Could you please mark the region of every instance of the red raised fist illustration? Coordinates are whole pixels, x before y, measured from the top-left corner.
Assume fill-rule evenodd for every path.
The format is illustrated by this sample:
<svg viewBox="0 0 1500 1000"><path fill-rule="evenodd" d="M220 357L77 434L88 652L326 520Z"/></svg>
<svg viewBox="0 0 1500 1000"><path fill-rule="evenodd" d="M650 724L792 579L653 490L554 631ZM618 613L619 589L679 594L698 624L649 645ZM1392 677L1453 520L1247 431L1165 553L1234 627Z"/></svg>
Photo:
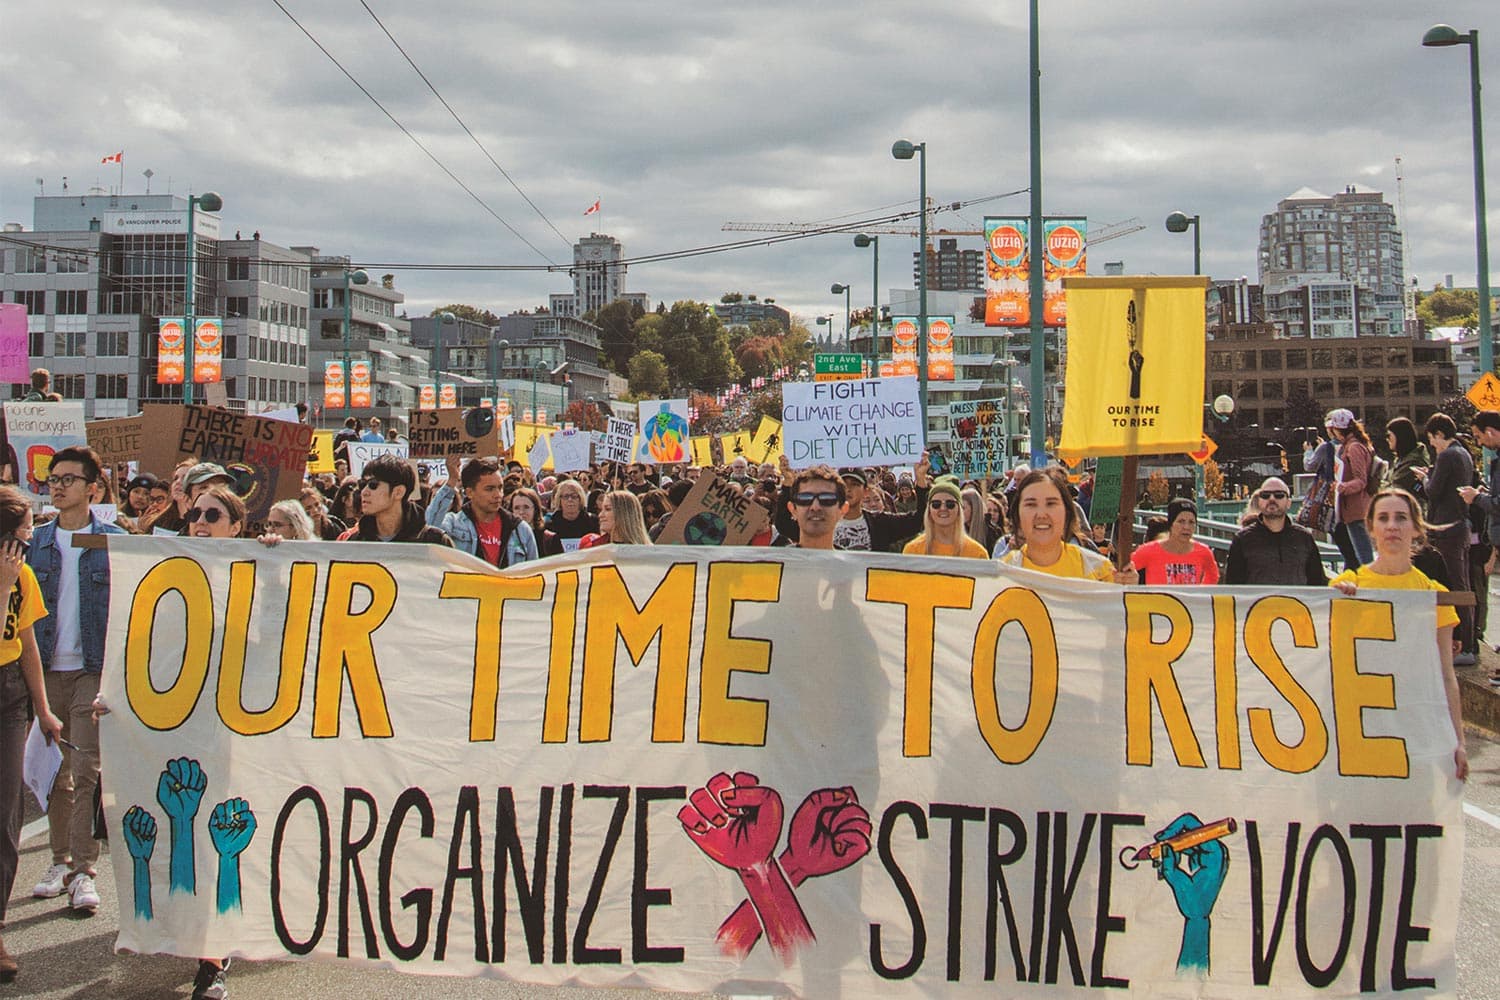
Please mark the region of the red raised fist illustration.
<svg viewBox="0 0 1500 1000"><path fill-rule="evenodd" d="M809 794L793 815L788 833L788 843L780 858L781 864L793 886L798 886L808 878L837 872L854 864L869 852L872 829L869 814L859 803L853 787L819 789Z"/></svg>
<svg viewBox="0 0 1500 1000"><path fill-rule="evenodd" d="M780 837L783 818L783 804L775 789L760 786L757 776L741 772L732 777L723 773L717 774L689 796L689 803L679 811L678 817L688 834L705 854L723 866L742 872L769 863Z"/></svg>

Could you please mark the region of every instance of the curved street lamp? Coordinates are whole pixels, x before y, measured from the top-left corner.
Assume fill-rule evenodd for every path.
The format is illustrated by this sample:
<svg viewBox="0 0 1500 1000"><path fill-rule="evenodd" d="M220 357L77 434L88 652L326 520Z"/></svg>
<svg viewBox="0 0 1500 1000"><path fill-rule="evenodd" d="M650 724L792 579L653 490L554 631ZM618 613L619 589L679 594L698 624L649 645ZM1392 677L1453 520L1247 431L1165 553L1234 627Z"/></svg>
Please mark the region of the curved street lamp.
<svg viewBox="0 0 1500 1000"><path fill-rule="evenodd" d="M1491 318L1484 167L1478 30L1474 29L1462 34L1447 24L1437 24L1423 35L1422 44L1427 47L1448 47L1468 44L1470 52L1471 106L1474 167L1477 264L1477 287L1479 298L1479 361L1482 372L1494 371L1494 348Z"/></svg>
<svg viewBox="0 0 1500 1000"><path fill-rule="evenodd" d="M892 156L899 160L908 160L919 154L919 208L918 305L919 312L918 359L919 396L923 435L927 434L927 396L928 366L927 329L928 325L927 306L927 205L925 159L926 143L913 143L902 138L891 146Z"/></svg>
<svg viewBox="0 0 1500 1000"><path fill-rule="evenodd" d="M1200 219L1198 215L1189 216L1180 211L1174 211L1167 216L1165 222L1165 229L1171 233L1183 233L1191 226L1193 230L1194 248L1194 275L1201 275Z"/></svg>
<svg viewBox="0 0 1500 1000"><path fill-rule="evenodd" d="M869 377L876 377L879 372L879 289L878 266L879 256L878 237L862 233L854 236L854 245L858 248L871 247L873 255L872 291L871 334L869 372Z"/></svg>
<svg viewBox="0 0 1500 1000"><path fill-rule="evenodd" d="M851 289L849 284L835 283L830 286L830 293L836 296L841 294L845 297L846 303L846 311L845 340L847 341L850 335L850 293Z"/></svg>
<svg viewBox="0 0 1500 1000"><path fill-rule="evenodd" d="M364 285L369 283L369 274L362 269L352 270L345 268L343 272L343 314L342 333L345 418L349 416L352 399L351 389L351 360L350 356L351 338L351 284Z"/></svg>

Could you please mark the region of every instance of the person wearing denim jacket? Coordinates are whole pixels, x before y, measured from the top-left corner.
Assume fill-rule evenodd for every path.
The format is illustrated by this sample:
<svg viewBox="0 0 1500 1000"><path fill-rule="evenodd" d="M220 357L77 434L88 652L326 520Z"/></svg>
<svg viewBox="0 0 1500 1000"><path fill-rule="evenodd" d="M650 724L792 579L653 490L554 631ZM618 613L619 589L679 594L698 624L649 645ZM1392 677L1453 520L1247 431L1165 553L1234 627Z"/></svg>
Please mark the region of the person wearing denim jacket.
<svg viewBox="0 0 1500 1000"><path fill-rule="evenodd" d="M502 568L538 558L536 537L530 526L502 507L503 487L498 464L493 458L472 459L460 472L458 458L448 457L448 480L435 491L426 509L425 518L428 525L442 529L452 540L455 547ZM494 524L497 531L498 558L491 558L480 544L480 524ZM459 482L469 498L458 511L451 510L455 497L454 482Z"/></svg>
<svg viewBox="0 0 1500 1000"><path fill-rule="evenodd" d="M67 893L74 912L92 913L100 903L94 881L99 849L93 835L94 795L99 779L98 729L91 712L103 669L110 594L110 558L104 548L75 548L70 544L73 534L124 534L116 525L101 521L89 508L102 475L97 455L87 447L68 447L57 452L50 467L48 486L58 517L35 528L27 558L37 580L48 615L35 623L34 630L50 704L64 723L63 761L47 807L52 862L32 894L46 899ZM77 591L66 602L60 588L66 574ZM76 557L76 572L64 562Z"/></svg>

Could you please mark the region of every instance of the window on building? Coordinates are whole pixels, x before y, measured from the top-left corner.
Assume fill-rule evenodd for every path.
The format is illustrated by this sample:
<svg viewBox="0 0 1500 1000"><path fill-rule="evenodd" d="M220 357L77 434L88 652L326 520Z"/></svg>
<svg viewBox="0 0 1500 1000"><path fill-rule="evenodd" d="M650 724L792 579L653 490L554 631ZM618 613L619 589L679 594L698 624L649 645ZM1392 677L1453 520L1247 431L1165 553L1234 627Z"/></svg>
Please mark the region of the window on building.
<svg viewBox="0 0 1500 1000"><path fill-rule="evenodd" d="M1346 399L1358 398L1360 391L1360 379L1355 376L1342 376L1337 379L1337 393L1339 397Z"/></svg>
<svg viewBox="0 0 1500 1000"><path fill-rule="evenodd" d="M15 273L46 273L46 254L41 250L29 247L18 247L15 252Z"/></svg>
<svg viewBox="0 0 1500 1000"><path fill-rule="evenodd" d="M1262 383L1262 397L1267 400L1280 400L1284 398L1284 387L1282 382L1278 380L1267 380Z"/></svg>
<svg viewBox="0 0 1500 1000"><path fill-rule="evenodd" d="M1362 363L1365 368L1382 368L1383 364L1385 352L1380 348L1364 348L1361 353Z"/></svg>
<svg viewBox="0 0 1500 1000"><path fill-rule="evenodd" d="M60 357L84 356L86 352L86 333L80 332L57 332L53 335L54 355Z"/></svg>
<svg viewBox="0 0 1500 1000"><path fill-rule="evenodd" d="M248 280L250 276L250 261L248 257L227 257L225 261L225 280Z"/></svg>
<svg viewBox="0 0 1500 1000"><path fill-rule="evenodd" d="M223 355L226 360L233 360L238 358L238 350L239 336L235 334L229 334L227 333L223 335Z"/></svg>
<svg viewBox="0 0 1500 1000"><path fill-rule="evenodd" d="M1409 377L1392 377L1387 380L1387 395L1392 398L1409 398L1411 386Z"/></svg>
<svg viewBox="0 0 1500 1000"><path fill-rule="evenodd" d="M46 293L42 290L36 289L34 290L19 290L15 292L15 302L26 308L28 316L40 316L46 313L45 297Z"/></svg>
<svg viewBox="0 0 1500 1000"><path fill-rule="evenodd" d="M1259 400L1259 386L1257 382L1252 380L1247 380L1240 383L1238 390L1232 394L1237 401L1244 400Z"/></svg>
<svg viewBox="0 0 1500 1000"><path fill-rule="evenodd" d="M1454 375L1447 374L1443 374L1438 377L1439 392L1443 395L1449 395L1456 392L1456 379Z"/></svg>
<svg viewBox="0 0 1500 1000"><path fill-rule="evenodd" d="M129 334L125 331L102 331L97 334L97 355L102 356L126 356L129 352Z"/></svg>
<svg viewBox="0 0 1500 1000"><path fill-rule="evenodd" d="M75 374L71 375L53 375L53 382L54 390L60 393L64 398L77 400L86 398L86 376L82 374Z"/></svg>
<svg viewBox="0 0 1500 1000"><path fill-rule="evenodd" d="M88 292L85 288L75 290L60 290L55 293L56 315L86 315L88 311Z"/></svg>
<svg viewBox="0 0 1500 1000"><path fill-rule="evenodd" d="M1300 379L1295 378L1287 380L1287 394L1289 398L1297 395L1306 396L1309 391L1309 380L1304 378Z"/></svg>
<svg viewBox="0 0 1500 1000"><path fill-rule="evenodd" d="M1289 370L1304 370L1307 368L1308 356L1306 349L1299 348L1297 349L1288 349L1285 353L1286 368Z"/></svg>
<svg viewBox="0 0 1500 1000"><path fill-rule="evenodd" d="M1258 366L1257 352L1250 350L1236 352L1235 366L1237 371L1256 371Z"/></svg>
<svg viewBox="0 0 1500 1000"><path fill-rule="evenodd" d="M231 296L224 299L224 314L225 318L249 317L250 301L249 296Z"/></svg>
<svg viewBox="0 0 1500 1000"><path fill-rule="evenodd" d="M129 376L125 374L101 374L96 376L96 387L95 394L97 398L110 399L123 399L128 398L129 382Z"/></svg>
<svg viewBox="0 0 1500 1000"><path fill-rule="evenodd" d="M1314 371L1327 371L1333 369L1333 357L1332 350L1328 348L1316 348L1311 351L1311 366Z"/></svg>
<svg viewBox="0 0 1500 1000"><path fill-rule="evenodd" d="M1416 376L1413 382L1413 388L1415 396L1433 396L1436 392L1435 378L1432 376Z"/></svg>
<svg viewBox="0 0 1500 1000"><path fill-rule="evenodd" d="M1341 370L1352 370L1359 366L1359 351L1353 347L1339 347L1335 353L1337 368Z"/></svg>
<svg viewBox="0 0 1500 1000"><path fill-rule="evenodd" d="M1386 407L1381 406L1371 406L1365 408L1365 418L1364 422L1368 427L1383 429L1388 419Z"/></svg>
<svg viewBox="0 0 1500 1000"><path fill-rule="evenodd" d="M1272 371L1282 369L1282 352L1279 350L1264 350L1260 352L1260 362L1262 370Z"/></svg>
<svg viewBox="0 0 1500 1000"><path fill-rule="evenodd" d="M85 273L89 270L88 258L86 254L62 251L54 253L54 257L57 273Z"/></svg>
<svg viewBox="0 0 1500 1000"><path fill-rule="evenodd" d="M1363 380L1363 395L1368 400L1382 399L1385 394L1385 388L1382 380L1378 378L1367 378Z"/></svg>
<svg viewBox="0 0 1500 1000"><path fill-rule="evenodd" d="M42 357L47 354L46 347L46 333L37 331L29 333L28 340L28 351L30 356L34 358Z"/></svg>
<svg viewBox="0 0 1500 1000"><path fill-rule="evenodd" d="M1405 368L1409 365L1407 349L1403 348L1392 347L1386 349L1386 367L1391 368Z"/></svg>

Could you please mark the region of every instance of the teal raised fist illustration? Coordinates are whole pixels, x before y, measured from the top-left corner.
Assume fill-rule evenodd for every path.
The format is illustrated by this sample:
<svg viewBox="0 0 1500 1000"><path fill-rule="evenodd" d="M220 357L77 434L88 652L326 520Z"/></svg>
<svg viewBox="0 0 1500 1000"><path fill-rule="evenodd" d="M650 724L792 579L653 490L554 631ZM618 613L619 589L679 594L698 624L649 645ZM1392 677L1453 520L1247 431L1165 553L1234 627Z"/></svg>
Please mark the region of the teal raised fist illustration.
<svg viewBox="0 0 1500 1000"><path fill-rule="evenodd" d="M240 798L232 798L214 806L208 823L211 842L218 855L217 900L218 912L240 911L242 907L239 857L250 843L256 830L256 820L247 800Z"/></svg>
<svg viewBox="0 0 1500 1000"><path fill-rule="evenodd" d="M1229 864L1228 851L1219 836L1202 840L1211 835L1210 830L1193 813L1184 813L1155 835L1160 855L1152 861L1160 879L1166 881L1173 893L1178 908L1185 922L1177 964L1178 973L1205 975L1209 971L1210 958L1211 914L1225 880ZM1193 836L1194 831L1204 831L1198 836Z"/></svg>
<svg viewBox="0 0 1500 1000"><path fill-rule="evenodd" d="M169 761L159 778L157 798L168 817L170 829L170 892L196 893L196 882L193 823L207 787L206 776L197 761L184 757Z"/></svg>
<svg viewBox="0 0 1500 1000"><path fill-rule="evenodd" d="M132 805L123 816L121 826L132 861L134 896L134 912L138 918L149 920L153 917L150 870L149 863L155 848L157 826L154 816L137 805Z"/></svg>

